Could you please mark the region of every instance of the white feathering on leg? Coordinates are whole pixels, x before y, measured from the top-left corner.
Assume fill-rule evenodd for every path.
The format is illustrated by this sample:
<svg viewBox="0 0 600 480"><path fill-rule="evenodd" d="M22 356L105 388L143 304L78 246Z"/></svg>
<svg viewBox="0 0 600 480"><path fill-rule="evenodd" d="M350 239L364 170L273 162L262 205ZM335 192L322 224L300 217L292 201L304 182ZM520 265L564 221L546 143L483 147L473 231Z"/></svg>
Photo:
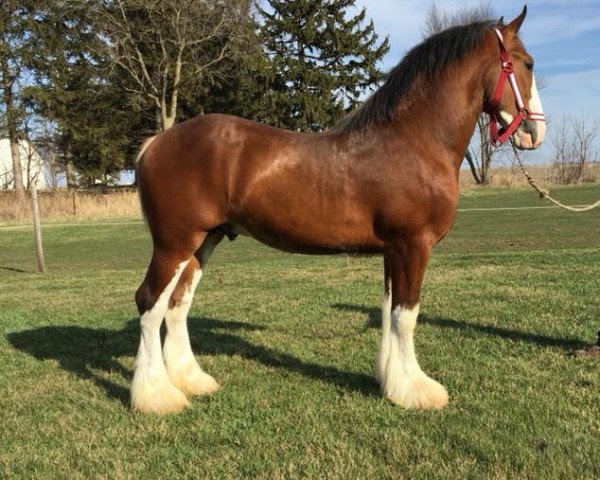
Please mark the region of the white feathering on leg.
<svg viewBox="0 0 600 480"><path fill-rule="evenodd" d="M138 411L161 414L179 411L189 403L184 394L170 382L164 363L161 350L160 327L168 306L169 299L188 261L181 263L176 270L175 275L162 292L153 307L142 314L140 321L142 331L140 344L135 364L135 371L131 388L131 404L133 409Z"/></svg>
<svg viewBox="0 0 600 480"><path fill-rule="evenodd" d="M194 292L202 276L202 270L198 269L194 274L189 288L185 291L180 303L173 308L168 310L166 314L167 333L163 350L166 365L169 377L173 384L188 395L205 395L213 393L219 389L219 385L213 377L202 370L197 361L191 348L187 325L187 316L191 305Z"/></svg>
<svg viewBox="0 0 600 480"><path fill-rule="evenodd" d="M427 376L421 369L416 358L413 339L419 308L418 303L414 308L410 309L399 306L394 309L391 315L391 323L389 331L389 351L387 357L387 364L382 369L384 374L380 380L383 395L393 403L398 404L406 408L440 408L446 405L448 401L448 396L444 387ZM382 351L385 346L382 341ZM387 335L384 330L383 336Z"/></svg>
<svg viewBox="0 0 600 480"><path fill-rule="evenodd" d="M391 317L391 290L389 284L384 292L382 304L382 333L379 351L377 356L376 367L376 378L381 384L386 376L387 367L389 356L391 337L390 339Z"/></svg>

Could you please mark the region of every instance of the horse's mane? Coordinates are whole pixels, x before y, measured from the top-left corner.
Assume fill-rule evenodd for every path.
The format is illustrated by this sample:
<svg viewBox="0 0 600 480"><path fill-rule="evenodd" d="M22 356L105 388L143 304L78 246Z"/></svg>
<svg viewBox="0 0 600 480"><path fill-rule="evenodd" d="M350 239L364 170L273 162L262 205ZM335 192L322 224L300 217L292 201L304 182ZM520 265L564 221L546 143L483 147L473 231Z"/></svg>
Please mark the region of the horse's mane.
<svg viewBox="0 0 600 480"><path fill-rule="evenodd" d="M330 130L334 133L350 133L379 123L393 120L398 104L418 79L435 77L448 66L476 48L482 41L486 31L498 23L488 20L474 22L467 25L455 26L429 37L406 53L400 63L389 72L383 85L368 98L362 105L342 119L336 126Z"/></svg>

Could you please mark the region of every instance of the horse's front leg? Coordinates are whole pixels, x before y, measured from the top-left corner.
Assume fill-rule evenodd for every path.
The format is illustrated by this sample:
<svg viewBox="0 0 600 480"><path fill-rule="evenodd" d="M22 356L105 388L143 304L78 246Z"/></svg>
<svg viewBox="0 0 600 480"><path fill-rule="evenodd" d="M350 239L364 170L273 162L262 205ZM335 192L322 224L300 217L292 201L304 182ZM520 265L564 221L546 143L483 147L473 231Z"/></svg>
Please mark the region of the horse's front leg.
<svg viewBox="0 0 600 480"><path fill-rule="evenodd" d="M448 394L443 386L429 377L421 370L415 354L413 337L419 311L419 299L421 287L432 244L424 237L396 243L385 250L385 289L382 316L382 338L377 361L377 375L384 396L392 402L407 408L441 408L448 403Z"/></svg>

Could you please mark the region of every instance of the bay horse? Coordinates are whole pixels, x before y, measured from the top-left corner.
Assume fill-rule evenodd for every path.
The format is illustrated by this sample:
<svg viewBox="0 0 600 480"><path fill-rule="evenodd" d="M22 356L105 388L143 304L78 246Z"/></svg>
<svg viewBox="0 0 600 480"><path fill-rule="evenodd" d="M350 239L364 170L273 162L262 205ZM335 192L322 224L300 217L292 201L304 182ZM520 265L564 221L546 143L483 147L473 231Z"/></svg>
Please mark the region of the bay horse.
<svg viewBox="0 0 600 480"><path fill-rule="evenodd" d="M415 356L413 336L419 310L420 289L431 250L450 230L457 212L459 168L481 111L489 112L497 137L510 138L519 149L533 149L540 145L546 131L532 68L534 63L517 34L526 14L526 9L510 23L484 21L454 27L432 36L408 52L374 94L332 129L318 133L302 133L282 130L232 116L211 113L185 121L145 142L137 159L137 179L141 202L153 241L152 258L145 277L135 296L140 315L141 337L131 389L131 402L133 410L158 413L176 412L188 404L187 396L210 394L220 387L213 377L202 370L192 352L187 329L187 316L194 292L211 253L225 236L249 235L263 243L284 251L308 254L383 254L384 290L382 313L382 335L376 362L376 374L384 397L406 408L442 408L448 401L447 389L423 373ZM167 330L162 352L160 328L164 317ZM502 127L498 133L496 118Z"/></svg>

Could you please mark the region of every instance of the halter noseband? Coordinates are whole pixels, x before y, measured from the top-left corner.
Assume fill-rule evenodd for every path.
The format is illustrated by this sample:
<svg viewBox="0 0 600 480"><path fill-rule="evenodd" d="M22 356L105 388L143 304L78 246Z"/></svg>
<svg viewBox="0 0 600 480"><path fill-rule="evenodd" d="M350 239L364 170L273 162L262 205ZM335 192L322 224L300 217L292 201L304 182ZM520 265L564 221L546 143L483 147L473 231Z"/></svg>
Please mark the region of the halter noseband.
<svg viewBox="0 0 600 480"><path fill-rule="evenodd" d="M524 101L517 83L513 64L510 60L508 52L504 44L502 33L494 27L494 31L498 37L500 49L500 56L502 64L502 68L498 82L493 96L486 111L490 117L490 126L491 142L494 147L498 147L508 139L518 128L523 120L541 121L545 121L544 113L539 113L531 112ZM503 92L505 84L508 79L513 92L518 113L511 123L511 124L504 128L498 129L498 119L497 112Z"/></svg>

